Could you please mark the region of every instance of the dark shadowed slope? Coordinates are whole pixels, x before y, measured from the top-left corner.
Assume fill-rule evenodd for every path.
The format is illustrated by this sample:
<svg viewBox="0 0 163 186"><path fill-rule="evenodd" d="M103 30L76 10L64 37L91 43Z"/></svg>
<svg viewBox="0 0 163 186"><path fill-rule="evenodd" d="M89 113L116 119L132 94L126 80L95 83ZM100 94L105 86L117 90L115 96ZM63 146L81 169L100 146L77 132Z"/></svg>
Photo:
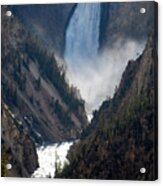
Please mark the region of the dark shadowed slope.
<svg viewBox="0 0 163 186"><path fill-rule="evenodd" d="M15 117L22 121L25 128L27 128L31 137L39 144L46 142L51 143L53 142L74 139L78 138L82 129L87 122L86 114L84 108L84 101L77 98L75 87L69 87L69 86L65 79L65 74L62 67L58 67L57 62L54 56L54 53L50 53L41 42L41 41L31 34L28 33L16 17L17 16L6 17L5 12L8 7L2 6L2 99L9 107L15 115Z"/></svg>
<svg viewBox="0 0 163 186"><path fill-rule="evenodd" d="M1 175L5 177L30 177L30 176L35 170L38 166L38 158L34 142L32 141L26 130L25 131L22 125L22 122L16 119L15 116L8 107L5 103L2 103L2 127L2 141L1 148L2 146L1 155ZM11 170L7 170L6 167L7 164L11 164L12 166Z"/></svg>
<svg viewBox="0 0 163 186"><path fill-rule="evenodd" d="M57 177L68 178L81 178L104 179L125 179L148 180L153 180L157 179L157 91L157 61L156 40L155 36L150 35L143 54L135 61L129 61L125 71L123 74L120 84L113 98L104 102L99 110L94 114L94 118L92 122L92 130L90 129L82 140L71 147L68 157L70 165L65 167L65 168L61 174L58 173ZM146 167L146 174L140 174L140 168Z"/></svg>

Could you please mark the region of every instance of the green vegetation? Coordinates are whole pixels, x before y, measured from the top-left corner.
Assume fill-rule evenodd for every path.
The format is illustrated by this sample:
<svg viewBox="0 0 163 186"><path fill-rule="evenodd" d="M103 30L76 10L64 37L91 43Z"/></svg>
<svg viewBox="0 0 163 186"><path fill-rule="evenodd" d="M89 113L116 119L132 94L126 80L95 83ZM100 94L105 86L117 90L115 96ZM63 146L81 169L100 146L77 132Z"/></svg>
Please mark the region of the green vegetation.
<svg viewBox="0 0 163 186"><path fill-rule="evenodd" d="M34 84L35 90L39 91L41 87L41 78L40 77L33 82Z"/></svg>
<svg viewBox="0 0 163 186"><path fill-rule="evenodd" d="M69 111L65 111L62 107L58 100L56 100L54 106L54 111L57 115L60 120L62 125L64 125L66 128L71 129L74 125L73 121L71 119L70 113L71 114Z"/></svg>
<svg viewBox="0 0 163 186"><path fill-rule="evenodd" d="M30 57L33 61L37 61L39 65L40 72L42 77L47 78L52 82L55 87L56 87L64 101L68 106L69 104L69 109L74 112L77 116L79 118L82 120L83 119L81 115L80 114L79 109L80 107L84 107L84 101L77 98L75 94L74 87L73 89L70 87L69 86L65 79L65 72L63 72L63 69L58 67L57 63L54 56L54 53L50 52L41 44L39 40L35 38L31 38L31 35L28 39L28 41L26 44L26 48L25 48ZM39 81L36 82L39 83Z"/></svg>
<svg viewBox="0 0 163 186"><path fill-rule="evenodd" d="M7 152L3 146L2 150L1 154L2 152L1 157L1 175L2 177L6 177L8 175L8 171L6 167L6 166L8 163L9 158Z"/></svg>

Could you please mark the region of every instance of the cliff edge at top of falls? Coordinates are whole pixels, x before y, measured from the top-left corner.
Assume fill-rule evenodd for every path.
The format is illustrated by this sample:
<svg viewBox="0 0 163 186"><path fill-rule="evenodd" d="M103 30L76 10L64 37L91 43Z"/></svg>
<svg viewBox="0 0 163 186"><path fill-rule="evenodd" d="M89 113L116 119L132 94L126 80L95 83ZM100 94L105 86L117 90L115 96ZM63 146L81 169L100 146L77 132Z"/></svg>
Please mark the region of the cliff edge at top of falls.
<svg viewBox="0 0 163 186"><path fill-rule="evenodd" d="M70 87L65 79L65 73L62 66L58 67L58 62L55 57L55 54L48 50L40 40L33 34L28 32L27 30L15 15L9 16L11 17L6 16L6 11L10 8L7 6L2 6L2 60L2 100L6 103L17 119L23 122L23 127L27 129L29 135L37 144L50 143L73 140L74 139L79 138L82 129L88 124L84 106L84 102L78 95L76 87Z"/></svg>
<svg viewBox="0 0 163 186"><path fill-rule="evenodd" d="M157 42L156 33L152 33L149 37L145 48L142 54L134 61L129 61L127 66L122 76L120 84L112 99L104 101L99 110L95 112L91 125L93 126L83 138L77 143L72 146L71 147L67 157L68 157L70 164L65 167L62 172L57 174L56 177L63 178L71 178L75 179L79 178L88 179L109 179L117 180L121 179L128 180L153 180L157 179L157 46L156 48ZM141 174L140 170L143 166L146 170L145 174Z"/></svg>

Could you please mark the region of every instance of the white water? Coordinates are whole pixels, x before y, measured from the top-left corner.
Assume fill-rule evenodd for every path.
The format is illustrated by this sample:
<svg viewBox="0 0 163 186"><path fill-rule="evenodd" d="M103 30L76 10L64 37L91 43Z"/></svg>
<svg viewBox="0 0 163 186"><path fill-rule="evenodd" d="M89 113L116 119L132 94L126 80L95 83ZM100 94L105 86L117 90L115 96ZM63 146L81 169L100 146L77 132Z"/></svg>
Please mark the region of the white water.
<svg viewBox="0 0 163 186"><path fill-rule="evenodd" d="M49 177L49 176L53 178L55 175L55 164L60 162L61 164L61 168L63 168L64 164L69 162L68 161L66 158L66 156L70 147L73 143L74 142L64 142L60 144L56 143L51 145L47 145L46 147L42 146L38 148L37 149L38 158L39 164L39 168L33 173L31 177L40 178L44 178Z"/></svg>
<svg viewBox="0 0 163 186"><path fill-rule="evenodd" d="M67 63L67 71L66 75L69 83L76 87L80 90L81 97L85 100L86 104L86 110L89 121L92 117L92 111L99 108L102 102L108 98L106 97L112 97L114 93L115 87L118 86L123 72L127 64L130 59L135 59L138 57L138 53L140 54L144 48L146 42L142 41L141 43L130 39L117 38L117 40L112 47L108 49L106 48L101 55L98 55L99 41L99 36L100 32L99 28L100 24L100 3L79 3L76 8L70 20L68 27L66 31L66 38L64 58Z"/></svg>
<svg viewBox="0 0 163 186"><path fill-rule="evenodd" d="M99 40L100 12L100 3L79 3L75 9L75 10L70 20L66 33L65 54L65 60L73 66L75 67L79 64L85 60L95 59L97 55L99 46Z"/></svg>

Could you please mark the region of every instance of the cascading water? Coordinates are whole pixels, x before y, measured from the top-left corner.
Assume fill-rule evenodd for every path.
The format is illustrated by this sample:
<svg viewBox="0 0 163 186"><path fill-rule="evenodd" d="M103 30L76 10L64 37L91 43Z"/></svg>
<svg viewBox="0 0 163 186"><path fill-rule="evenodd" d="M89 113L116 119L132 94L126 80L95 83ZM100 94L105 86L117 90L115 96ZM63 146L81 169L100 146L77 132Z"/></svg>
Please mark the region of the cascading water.
<svg viewBox="0 0 163 186"><path fill-rule="evenodd" d="M70 20L66 33L65 53L64 56L66 61L75 67L76 65L80 65L83 61L84 60L90 61L96 58L98 52L99 44L99 40L100 12L100 3L79 3L76 7L74 12Z"/></svg>
<svg viewBox="0 0 163 186"><path fill-rule="evenodd" d="M69 22L66 32L65 45L65 49L64 58L68 65L67 72L67 76L70 82L71 83L75 86L79 88L82 96L86 101L88 103L86 98L89 93L84 91L84 88L79 86L81 79L83 79L86 71L85 68L88 65L93 65L93 64L96 59L98 55L99 44L100 26L101 4L99 3L79 3L76 7L72 16ZM92 87L86 87L86 89L90 89ZM81 72L82 73L78 73L80 68Z"/></svg>
<svg viewBox="0 0 163 186"><path fill-rule="evenodd" d="M78 68L81 62L89 62L96 58L98 53L99 43L99 37L100 15L100 3L79 3L76 7L74 12L70 20L69 25L67 29L66 36L66 40L65 53L64 55L69 67L72 69L72 67ZM50 177L48 176L54 177L56 163L58 159L61 164L61 168L63 168L65 162L69 163L66 158L67 152L73 143L74 142L66 142L59 145L57 144L49 145L44 147L44 146L37 148L37 150L39 161L39 167L32 175L32 177Z"/></svg>
<svg viewBox="0 0 163 186"><path fill-rule="evenodd" d="M114 94L115 88L119 83L123 72L127 64L128 60L138 58L137 53L141 53L144 48L144 41L140 42L133 40L125 38L120 38L117 34L117 39L114 44L108 48L106 47L104 51L102 51L100 55L98 55L99 43L99 36L102 36L103 33L100 32L101 10L101 3L79 3L76 7L72 15L67 28L65 36L65 49L64 58L67 63L67 70L66 74L70 84L78 88L82 97L85 101L86 110L88 119L92 117L92 111L99 108L102 102L108 98L106 97L112 97ZM102 24L108 24L107 22Z"/></svg>
<svg viewBox="0 0 163 186"><path fill-rule="evenodd" d="M41 146L37 148L37 151L39 163L39 168L33 173L31 177L35 177L39 178L44 177L50 177L54 178L55 174L56 164L60 165L60 168L63 168L66 162L67 164L68 162L68 160L66 158L67 153L70 147L74 142L64 142L60 144L58 143L45 146Z"/></svg>

